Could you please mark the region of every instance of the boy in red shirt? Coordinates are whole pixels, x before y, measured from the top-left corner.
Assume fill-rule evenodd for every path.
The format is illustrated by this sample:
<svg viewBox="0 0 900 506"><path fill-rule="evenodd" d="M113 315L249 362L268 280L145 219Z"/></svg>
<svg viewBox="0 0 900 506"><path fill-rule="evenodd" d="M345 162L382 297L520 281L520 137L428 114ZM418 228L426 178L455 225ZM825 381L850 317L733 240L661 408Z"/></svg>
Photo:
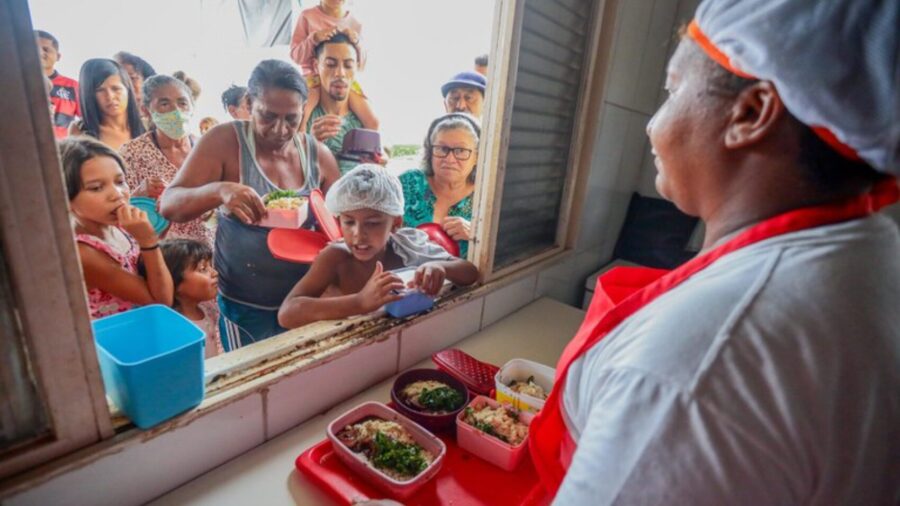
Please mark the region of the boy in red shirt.
<svg viewBox="0 0 900 506"><path fill-rule="evenodd" d="M78 81L62 75L55 70L55 65L61 58L58 40L48 32L41 30L35 30L35 35L41 59L42 66L44 73L51 82L50 101L53 111L53 125L55 137L61 139L66 137L69 124L81 115L78 100Z"/></svg>

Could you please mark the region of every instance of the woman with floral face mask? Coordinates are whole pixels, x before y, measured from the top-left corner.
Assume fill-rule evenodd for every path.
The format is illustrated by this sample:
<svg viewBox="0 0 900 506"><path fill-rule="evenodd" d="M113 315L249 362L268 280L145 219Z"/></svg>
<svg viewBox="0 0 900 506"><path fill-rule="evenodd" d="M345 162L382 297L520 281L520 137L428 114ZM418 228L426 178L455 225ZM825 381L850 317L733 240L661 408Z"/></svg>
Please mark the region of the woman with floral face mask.
<svg viewBox="0 0 900 506"><path fill-rule="evenodd" d="M193 108L191 90L181 81L169 75L155 75L143 82L142 111L150 120L151 126L148 132L124 144L121 149L122 156L128 168L127 181L132 190L132 195L157 199L181 167L191 150L195 140L189 131ZM202 218L182 223L173 223L167 234L167 238L185 238L197 240L211 246L213 234Z"/></svg>

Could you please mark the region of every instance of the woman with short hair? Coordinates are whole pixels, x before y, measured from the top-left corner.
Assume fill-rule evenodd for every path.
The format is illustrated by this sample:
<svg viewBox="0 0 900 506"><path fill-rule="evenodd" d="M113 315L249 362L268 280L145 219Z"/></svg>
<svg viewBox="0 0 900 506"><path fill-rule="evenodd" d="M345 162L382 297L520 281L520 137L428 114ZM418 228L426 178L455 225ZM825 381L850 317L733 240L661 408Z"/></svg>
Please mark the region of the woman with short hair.
<svg viewBox="0 0 900 506"><path fill-rule="evenodd" d="M473 116L462 113L450 113L433 120L424 139L421 169L409 170L400 176L405 199L404 226L416 227L424 223L438 223L449 236L459 244L461 257L466 258L471 237L472 202L474 193L479 141L481 133L480 123Z"/></svg>
<svg viewBox="0 0 900 506"><path fill-rule="evenodd" d="M230 351L286 331L278 324L277 312L286 295L310 266L275 259L266 247L269 230L257 225L267 212L261 197L276 190L293 190L304 195L317 188L326 190L339 176L336 160L326 146L309 135L298 133L307 91L303 78L291 64L277 60L264 60L253 70L248 85L252 119L217 125L200 138L184 165L161 198L161 213L173 222L193 221L211 209L219 209L215 246L215 266L219 274L220 332L225 350Z"/></svg>
<svg viewBox="0 0 900 506"><path fill-rule="evenodd" d="M173 180L187 158L196 141L189 131L190 121L193 114L194 106L190 89L180 80L168 75L155 75L144 82L142 110L150 120L150 131L124 144L120 151L128 169L126 180L132 190L132 195L159 198L168 183ZM167 238L189 238L212 246L212 232L202 217L182 223L173 223L167 234Z"/></svg>

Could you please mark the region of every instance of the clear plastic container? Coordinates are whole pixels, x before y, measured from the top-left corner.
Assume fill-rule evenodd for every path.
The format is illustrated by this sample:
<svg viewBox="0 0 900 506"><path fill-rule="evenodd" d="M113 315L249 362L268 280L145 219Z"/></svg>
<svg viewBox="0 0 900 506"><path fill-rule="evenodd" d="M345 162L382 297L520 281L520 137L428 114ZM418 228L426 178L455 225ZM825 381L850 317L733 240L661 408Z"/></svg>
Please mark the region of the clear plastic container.
<svg viewBox="0 0 900 506"><path fill-rule="evenodd" d="M548 396L554 384L555 369L539 363L523 359L513 359L508 362L496 373L495 378L496 399L500 402L511 404L516 409L536 412L543 408L546 400L513 391L508 385L514 381L526 381L530 376L534 376L534 382L542 388Z"/></svg>
<svg viewBox="0 0 900 506"><path fill-rule="evenodd" d="M486 433L463 421L466 410L464 409L457 417L457 443L460 447L481 458L507 471L513 471L518 465L527 451L528 441L527 437L519 444L515 446L508 444L493 436ZM479 409L486 405L495 408L502 406L497 401L483 396L476 396L467 407ZM535 414L522 410L519 414L519 420L529 426Z"/></svg>
<svg viewBox="0 0 900 506"><path fill-rule="evenodd" d="M398 499L405 499L413 494L435 476L440 469L446 454L446 445L438 438L419 425L385 405L377 402L366 402L348 411L330 423L327 430L327 437L331 442L336 455L347 467L371 484L383 490ZM423 449L435 455L435 459L426 469L410 480L400 481L389 476L374 467L363 454L354 452L338 439L337 434L344 428L369 417L374 417L398 423L406 429Z"/></svg>

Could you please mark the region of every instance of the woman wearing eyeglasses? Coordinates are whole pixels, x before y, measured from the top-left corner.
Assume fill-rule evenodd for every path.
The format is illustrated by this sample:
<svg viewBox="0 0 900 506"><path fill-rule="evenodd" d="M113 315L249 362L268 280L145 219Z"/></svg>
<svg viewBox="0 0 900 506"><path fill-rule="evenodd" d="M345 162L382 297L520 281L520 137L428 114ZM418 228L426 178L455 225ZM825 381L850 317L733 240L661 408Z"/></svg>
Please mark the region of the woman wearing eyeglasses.
<svg viewBox="0 0 900 506"><path fill-rule="evenodd" d="M460 245L460 257L466 258L471 237L472 202L474 191L479 139L481 130L478 120L468 114L450 113L435 119L430 126L424 142L422 168L408 171L400 176L403 187L405 204L404 213L404 226L415 227L423 223L436 223L441 225L446 233Z"/></svg>

